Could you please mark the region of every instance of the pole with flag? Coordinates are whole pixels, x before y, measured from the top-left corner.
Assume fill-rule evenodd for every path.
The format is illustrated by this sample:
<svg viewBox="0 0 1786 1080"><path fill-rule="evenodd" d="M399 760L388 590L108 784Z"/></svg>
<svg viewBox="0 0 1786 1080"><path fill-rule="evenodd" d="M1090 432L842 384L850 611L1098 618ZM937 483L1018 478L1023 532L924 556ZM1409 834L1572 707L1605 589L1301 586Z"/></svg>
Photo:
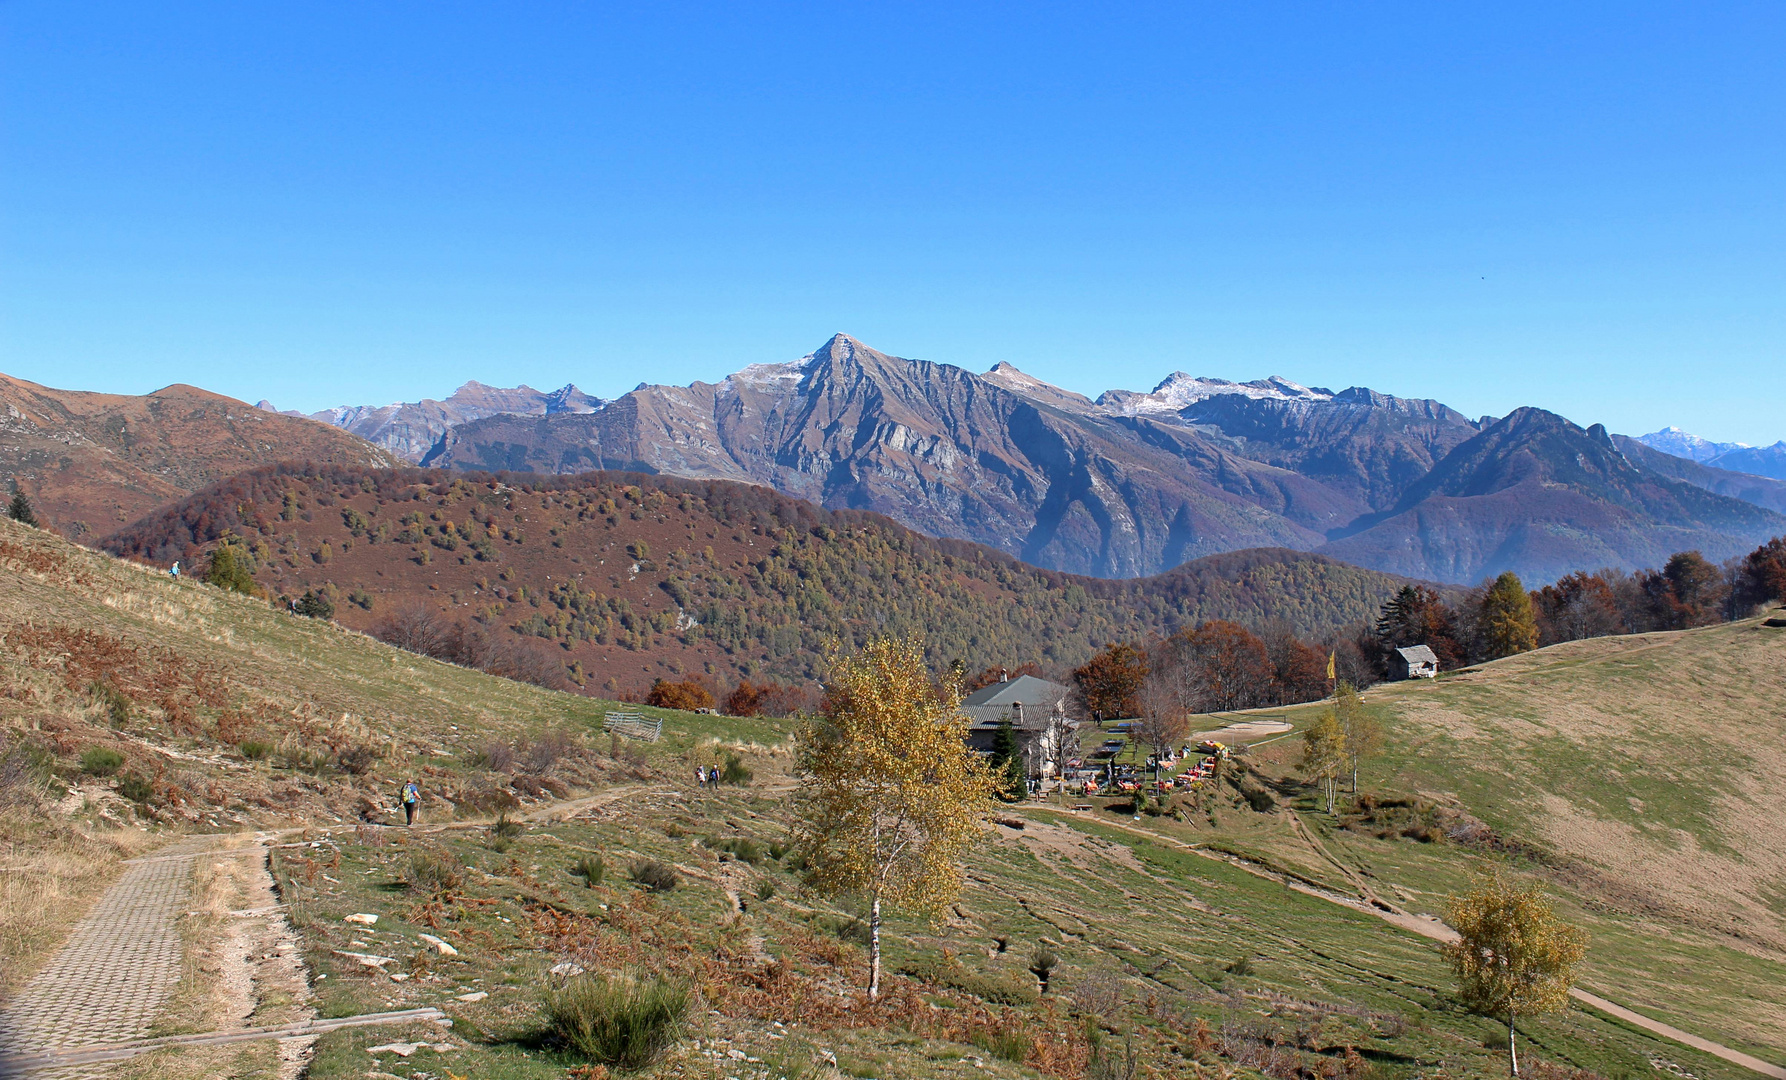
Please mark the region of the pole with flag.
<svg viewBox="0 0 1786 1080"><path fill-rule="evenodd" d="M1336 660L1337 650L1330 651L1330 656L1327 664L1326 677L1330 684L1329 688L1330 696L1336 692L1336 685L1337 681L1336 670Z"/></svg>

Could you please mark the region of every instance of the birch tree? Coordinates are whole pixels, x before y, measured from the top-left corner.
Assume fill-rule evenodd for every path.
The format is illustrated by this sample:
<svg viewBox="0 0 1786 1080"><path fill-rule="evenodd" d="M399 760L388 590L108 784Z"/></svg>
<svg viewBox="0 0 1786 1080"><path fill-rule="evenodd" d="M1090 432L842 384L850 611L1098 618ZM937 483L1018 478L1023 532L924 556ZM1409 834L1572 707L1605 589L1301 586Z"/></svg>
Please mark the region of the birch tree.
<svg viewBox="0 0 1786 1080"><path fill-rule="evenodd" d="M1351 773L1351 793L1358 793L1359 760L1373 755L1381 749L1383 742L1382 725L1366 711L1359 693L1351 683L1342 680L1337 683L1332 711L1344 738L1344 750Z"/></svg>
<svg viewBox="0 0 1786 1080"><path fill-rule="evenodd" d="M865 894L870 903L870 997L878 997L881 977L881 928L883 904L934 916L947 908L960 892L961 858L993 811L997 779L966 743L967 718L960 712L958 682L949 677L939 687L931 682L915 643L878 637L851 657L832 656L827 715L810 721L800 735L800 841L821 892Z"/></svg>
<svg viewBox="0 0 1786 1080"><path fill-rule="evenodd" d="M1346 765L1346 740L1345 733L1332 709L1327 709L1303 733L1304 750L1301 767L1304 772L1320 781L1328 813L1334 814L1339 773Z"/></svg>
<svg viewBox="0 0 1786 1080"><path fill-rule="evenodd" d="M1519 1018L1558 1010L1566 1006L1575 968L1586 953L1587 934L1557 918L1549 901L1535 885L1519 886L1496 873L1480 879L1466 895L1452 899L1447 916L1461 938L1445 950L1459 981L1459 998L1468 1009L1479 1014L1504 1019L1507 1024L1510 1076L1519 1077L1515 1027Z"/></svg>

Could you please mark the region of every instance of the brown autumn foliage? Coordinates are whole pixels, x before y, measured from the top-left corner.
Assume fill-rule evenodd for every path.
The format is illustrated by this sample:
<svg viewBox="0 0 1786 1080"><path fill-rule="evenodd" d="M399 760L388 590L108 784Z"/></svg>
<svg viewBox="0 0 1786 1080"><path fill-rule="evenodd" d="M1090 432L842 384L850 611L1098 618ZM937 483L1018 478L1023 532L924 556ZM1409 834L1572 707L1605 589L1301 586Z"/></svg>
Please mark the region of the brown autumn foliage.
<svg viewBox="0 0 1786 1080"><path fill-rule="evenodd" d="M651 688L645 699L645 704L657 707L692 711L713 708L714 696L708 688L691 679L673 681L658 679Z"/></svg>
<svg viewBox="0 0 1786 1080"><path fill-rule="evenodd" d="M812 707L815 695L807 689L799 686L782 684L769 680L759 682L743 679L726 695L721 710L729 716L765 716L785 717L794 715Z"/></svg>

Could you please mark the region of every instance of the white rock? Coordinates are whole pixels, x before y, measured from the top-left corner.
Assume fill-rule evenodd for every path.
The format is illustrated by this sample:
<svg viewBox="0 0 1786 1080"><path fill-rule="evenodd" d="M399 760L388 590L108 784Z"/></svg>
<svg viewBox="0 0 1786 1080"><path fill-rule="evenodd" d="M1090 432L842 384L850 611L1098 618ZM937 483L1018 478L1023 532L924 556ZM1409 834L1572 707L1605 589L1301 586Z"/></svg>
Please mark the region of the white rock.
<svg viewBox="0 0 1786 1080"><path fill-rule="evenodd" d="M453 946L439 937L425 933L419 933L418 937L432 946L440 955L453 956L458 955L458 950Z"/></svg>
<svg viewBox="0 0 1786 1080"><path fill-rule="evenodd" d="M382 969L383 965L394 962L394 958L362 953L335 950L335 954L350 958L365 966Z"/></svg>
<svg viewBox="0 0 1786 1080"><path fill-rule="evenodd" d="M456 996L456 1000L466 1003L473 1003L484 1000L489 996L487 992L483 991L477 991Z"/></svg>
<svg viewBox="0 0 1786 1080"><path fill-rule="evenodd" d="M375 1054L389 1052L406 1058L417 1050L427 1044L419 1043L391 1043L367 1048L368 1054Z"/></svg>
<svg viewBox="0 0 1786 1080"><path fill-rule="evenodd" d="M379 915L367 913L355 913L344 917L344 922L366 925L373 925L377 923Z"/></svg>
<svg viewBox="0 0 1786 1080"><path fill-rule="evenodd" d="M411 977L410 973L392 973L390 976L391 980L399 982L407 980Z"/></svg>
<svg viewBox="0 0 1786 1080"><path fill-rule="evenodd" d="M570 961L562 961L549 969L551 974L564 977L573 977L584 973L584 969L579 965Z"/></svg>

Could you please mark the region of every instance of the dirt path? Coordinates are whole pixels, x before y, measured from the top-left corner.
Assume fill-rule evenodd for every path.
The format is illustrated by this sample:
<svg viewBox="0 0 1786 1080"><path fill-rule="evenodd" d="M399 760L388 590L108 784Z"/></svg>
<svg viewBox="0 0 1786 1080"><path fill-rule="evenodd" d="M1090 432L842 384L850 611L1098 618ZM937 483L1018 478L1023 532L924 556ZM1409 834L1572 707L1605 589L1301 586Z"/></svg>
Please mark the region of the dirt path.
<svg viewBox="0 0 1786 1080"><path fill-rule="evenodd" d="M1096 818L1097 824L1143 836L1164 846L1175 847L1209 859L1226 862L1259 877L1279 883L1310 896L1374 916L1393 925L1438 942L1449 943L1460 939L1456 932L1440 920L1408 913L1378 900L1354 898L1301 881L1295 877L1135 825ZM1785 1068L1653 1019L1579 988L1571 988L1570 995L1582 1003L1650 1033L1699 1050L1777 1080L1786 1080ZM1335 862L1311 837L1307 837L1329 862ZM1356 883L1356 877L1347 871L1347 879Z"/></svg>

